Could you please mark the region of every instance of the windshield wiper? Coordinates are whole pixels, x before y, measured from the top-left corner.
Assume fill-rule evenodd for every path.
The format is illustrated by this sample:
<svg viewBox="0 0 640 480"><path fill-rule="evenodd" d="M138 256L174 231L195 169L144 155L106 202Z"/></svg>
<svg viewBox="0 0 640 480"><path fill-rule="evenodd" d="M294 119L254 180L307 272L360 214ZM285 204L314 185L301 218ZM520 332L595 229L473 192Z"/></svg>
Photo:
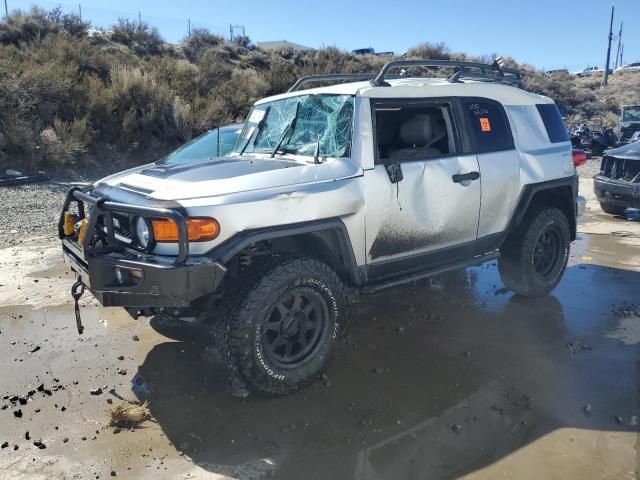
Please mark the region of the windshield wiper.
<svg viewBox="0 0 640 480"><path fill-rule="evenodd" d="M320 162L319 158L320 154L320 137L318 136L316 147L314 155L314 162L315 164L319 164Z"/></svg>
<svg viewBox="0 0 640 480"><path fill-rule="evenodd" d="M252 135L253 139L253 143L249 137L246 142L243 146L239 153L240 157L243 154L251 142L254 145L256 141L262 127L270 111L271 107L270 104L264 111L264 113L262 117L256 125L255 130Z"/></svg>
<svg viewBox="0 0 640 480"><path fill-rule="evenodd" d="M270 157L272 160L279 149L288 135L294 128L297 121L298 115L299 110L301 101L298 101L293 117L289 123L283 134L280 138L275 148L271 153Z"/></svg>

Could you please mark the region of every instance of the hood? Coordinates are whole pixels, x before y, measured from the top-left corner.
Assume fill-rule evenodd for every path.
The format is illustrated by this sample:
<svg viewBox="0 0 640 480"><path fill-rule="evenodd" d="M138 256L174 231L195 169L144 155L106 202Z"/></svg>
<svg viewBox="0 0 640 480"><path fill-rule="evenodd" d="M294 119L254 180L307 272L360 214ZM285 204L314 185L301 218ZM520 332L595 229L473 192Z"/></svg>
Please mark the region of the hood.
<svg viewBox="0 0 640 480"><path fill-rule="evenodd" d="M127 170L100 180L97 185L106 185L127 190L156 199L176 200L223 195L277 187L342 179L359 175L361 170L354 161L347 159L330 159L325 163L315 164L300 160L259 158L252 156L236 157L219 157L208 161L167 165L155 163Z"/></svg>
<svg viewBox="0 0 640 480"><path fill-rule="evenodd" d="M614 157L623 159L632 160L640 160L640 140L620 147L612 149L606 150L606 156Z"/></svg>

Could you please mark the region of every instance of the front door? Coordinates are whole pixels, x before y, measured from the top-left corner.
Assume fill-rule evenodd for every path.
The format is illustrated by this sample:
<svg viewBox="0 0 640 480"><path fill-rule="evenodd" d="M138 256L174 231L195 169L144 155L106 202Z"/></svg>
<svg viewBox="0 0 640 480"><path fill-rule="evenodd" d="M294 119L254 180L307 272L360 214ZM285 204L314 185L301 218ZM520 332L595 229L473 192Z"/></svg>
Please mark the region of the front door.
<svg viewBox="0 0 640 480"><path fill-rule="evenodd" d="M477 155L461 155L452 106L448 101L385 100L372 100L375 131L376 162L373 169L365 171L367 270L370 279L389 277L434 266L450 263L473 254L473 245L477 237L481 190Z"/></svg>

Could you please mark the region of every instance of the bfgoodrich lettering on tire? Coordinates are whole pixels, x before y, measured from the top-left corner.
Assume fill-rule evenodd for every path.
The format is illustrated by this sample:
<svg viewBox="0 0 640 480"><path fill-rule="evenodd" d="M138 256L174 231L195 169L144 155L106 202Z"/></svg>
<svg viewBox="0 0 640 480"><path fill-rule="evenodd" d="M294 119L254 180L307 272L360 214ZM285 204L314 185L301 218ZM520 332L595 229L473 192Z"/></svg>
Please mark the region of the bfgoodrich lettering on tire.
<svg viewBox="0 0 640 480"><path fill-rule="evenodd" d="M500 275L506 287L519 294L532 297L545 295L551 291L559 282L566 267L569 258L570 230L569 224L564 214L558 209L554 207L538 207L526 215L517 231L511 235L501 250L501 255L498 262Z"/></svg>
<svg viewBox="0 0 640 480"><path fill-rule="evenodd" d="M343 285L335 272L324 263L311 259L291 257L275 257L254 265L250 279L243 278L242 288L236 289L225 301L225 337L226 345L223 353L230 368L251 391L271 395L282 395L287 394L313 381L329 362L335 350L339 332L343 329L346 305Z"/></svg>

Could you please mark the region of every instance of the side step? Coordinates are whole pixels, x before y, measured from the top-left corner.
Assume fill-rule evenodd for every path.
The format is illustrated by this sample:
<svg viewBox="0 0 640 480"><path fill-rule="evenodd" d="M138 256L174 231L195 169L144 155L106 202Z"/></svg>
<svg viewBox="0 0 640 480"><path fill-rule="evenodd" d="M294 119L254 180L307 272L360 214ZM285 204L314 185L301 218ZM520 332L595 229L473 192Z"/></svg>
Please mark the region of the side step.
<svg viewBox="0 0 640 480"><path fill-rule="evenodd" d="M425 270L412 274L379 282L370 284L360 289L360 293L365 294L375 293L385 289L391 288L442 274L450 271L462 269L472 266L479 265L492 260L496 259L500 256L499 249L494 251L465 260L456 262Z"/></svg>

